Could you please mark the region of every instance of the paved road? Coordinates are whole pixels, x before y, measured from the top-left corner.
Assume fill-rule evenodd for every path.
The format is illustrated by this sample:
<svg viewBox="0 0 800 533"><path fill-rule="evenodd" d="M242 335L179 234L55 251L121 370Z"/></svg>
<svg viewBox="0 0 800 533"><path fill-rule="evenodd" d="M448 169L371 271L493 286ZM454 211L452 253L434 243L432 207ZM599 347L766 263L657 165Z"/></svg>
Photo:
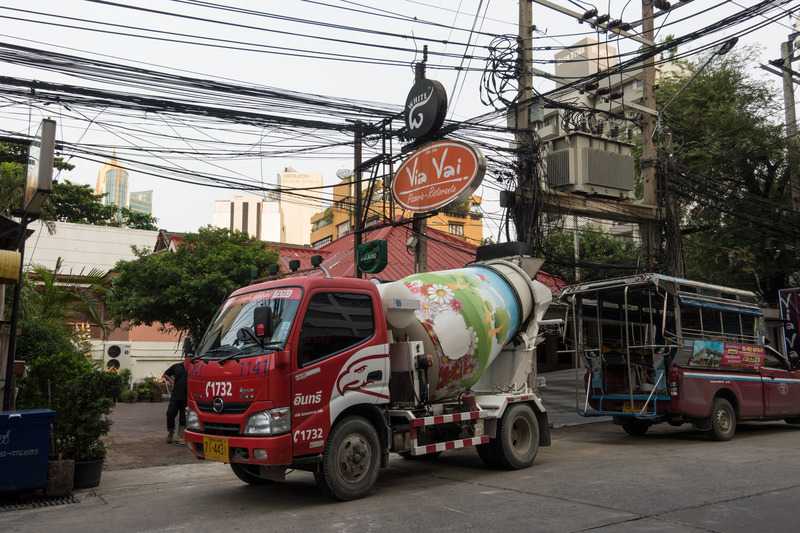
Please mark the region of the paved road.
<svg viewBox="0 0 800 533"><path fill-rule="evenodd" d="M311 473L292 472L282 484L258 487L247 486L234 477L226 464L188 460L188 464L163 465L163 457L150 458L160 466L105 470L100 487L76 492L76 504L0 512L0 528L3 532L170 531L379 531L383 533L427 530L448 531L522 531L565 532L581 531L618 532L797 532L797 497L800 486L800 430L782 423L742 425L731 443L715 443L688 427L655 426L644 438L632 438L608 421L566 426L574 408L574 393L570 394L565 413L551 413L553 446L541 449L533 468L520 471L499 471L486 468L471 448L446 453L434 461L408 461L393 455L388 469L383 469L373 494L364 500L342 503L326 498L316 487ZM553 379L544 395L552 412L558 390ZM166 408L166 403L137 406L154 414ZM151 423L161 441L160 420L139 426L140 433ZM182 451L158 442L165 454Z"/></svg>
<svg viewBox="0 0 800 533"><path fill-rule="evenodd" d="M240 483L225 464L207 462L104 472L100 488L78 492L79 504L0 513L0 523L3 533L53 531L60 533L95 531L378 531L382 533L430 530L445 531L524 531L567 532L581 531L618 532L797 532L797 496L800 485L800 431L783 423L757 424L742 427L732 442L717 443L690 429L659 426L642 438L631 438L609 422L554 428L552 447L542 448L533 467L523 471L499 471L486 468L470 448L446 453L434 461L410 461L393 456L388 469L382 470L373 494L364 500L342 503L333 501L316 489L311 473L297 472L289 475L286 482L271 486L254 487Z"/></svg>

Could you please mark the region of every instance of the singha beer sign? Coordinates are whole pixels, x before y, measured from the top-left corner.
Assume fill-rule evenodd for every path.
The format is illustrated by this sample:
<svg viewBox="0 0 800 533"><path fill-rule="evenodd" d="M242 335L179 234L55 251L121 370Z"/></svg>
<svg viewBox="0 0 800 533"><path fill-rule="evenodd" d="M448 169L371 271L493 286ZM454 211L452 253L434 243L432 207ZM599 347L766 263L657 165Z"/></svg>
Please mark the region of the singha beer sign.
<svg viewBox="0 0 800 533"><path fill-rule="evenodd" d="M407 97L405 108L405 121L409 136L416 139L425 139L438 131L444 122L447 108L447 96L444 87L437 81L425 79L421 79L414 84Z"/></svg>

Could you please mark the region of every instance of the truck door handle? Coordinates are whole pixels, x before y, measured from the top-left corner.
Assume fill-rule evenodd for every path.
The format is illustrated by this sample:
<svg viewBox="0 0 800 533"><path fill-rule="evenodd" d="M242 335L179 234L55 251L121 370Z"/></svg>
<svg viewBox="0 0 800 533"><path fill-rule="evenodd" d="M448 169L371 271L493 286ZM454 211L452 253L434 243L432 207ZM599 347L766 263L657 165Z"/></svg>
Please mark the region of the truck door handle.
<svg viewBox="0 0 800 533"><path fill-rule="evenodd" d="M367 380L372 381L381 381L382 379L382 371L380 370L370 372L367 376Z"/></svg>

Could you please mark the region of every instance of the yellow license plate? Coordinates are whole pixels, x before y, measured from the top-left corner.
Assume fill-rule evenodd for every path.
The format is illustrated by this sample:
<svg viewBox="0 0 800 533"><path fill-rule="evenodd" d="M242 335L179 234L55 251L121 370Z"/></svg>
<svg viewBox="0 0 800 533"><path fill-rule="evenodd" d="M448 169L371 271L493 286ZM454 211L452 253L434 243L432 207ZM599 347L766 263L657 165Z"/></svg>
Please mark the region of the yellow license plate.
<svg viewBox="0 0 800 533"><path fill-rule="evenodd" d="M228 439L204 436L203 440L205 459L223 462L229 462L229 448Z"/></svg>
<svg viewBox="0 0 800 533"><path fill-rule="evenodd" d="M637 412L642 412L645 406L645 402L633 402L633 410L631 407L631 402L624 402L622 411L626 413Z"/></svg>

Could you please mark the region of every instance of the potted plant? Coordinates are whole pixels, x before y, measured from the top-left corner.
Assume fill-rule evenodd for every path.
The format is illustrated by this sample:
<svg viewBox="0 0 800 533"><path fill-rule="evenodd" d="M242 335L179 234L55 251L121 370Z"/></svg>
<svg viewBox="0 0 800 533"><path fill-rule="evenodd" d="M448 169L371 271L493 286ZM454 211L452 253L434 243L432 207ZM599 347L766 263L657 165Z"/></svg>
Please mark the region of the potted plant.
<svg viewBox="0 0 800 533"><path fill-rule="evenodd" d="M154 377L145 377L138 385L138 401L149 402L155 401L157 397L160 399L160 393Z"/></svg>
<svg viewBox="0 0 800 533"><path fill-rule="evenodd" d="M75 459L75 488L86 488L99 486L103 462L106 456L107 450L101 438L107 434L112 424L109 416L115 404L115 399L121 395L122 381L116 373L94 370L73 380L67 387L76 407L75 411L67 414L67 420L71 427L71 440L68 440L70 450L69 454Z"/></svg>
<svg viewBox="0 0 800 533"><path fill-rule="evenodd" d="M112 423L108 416L112 411L115 401L122 393L122 380L117 374L101 370L94 361L76 352L64 352L47 356L41 356L30 363L28 376L21 381L17 404L24 408L49 408L57 411L51 434L53 443L51 455L75 461L75 488L86 488L99 485L99 476L106 453L106 448L101 438L109 432ZM92 472L87 479L83 471L87 466Z"/></svg>

